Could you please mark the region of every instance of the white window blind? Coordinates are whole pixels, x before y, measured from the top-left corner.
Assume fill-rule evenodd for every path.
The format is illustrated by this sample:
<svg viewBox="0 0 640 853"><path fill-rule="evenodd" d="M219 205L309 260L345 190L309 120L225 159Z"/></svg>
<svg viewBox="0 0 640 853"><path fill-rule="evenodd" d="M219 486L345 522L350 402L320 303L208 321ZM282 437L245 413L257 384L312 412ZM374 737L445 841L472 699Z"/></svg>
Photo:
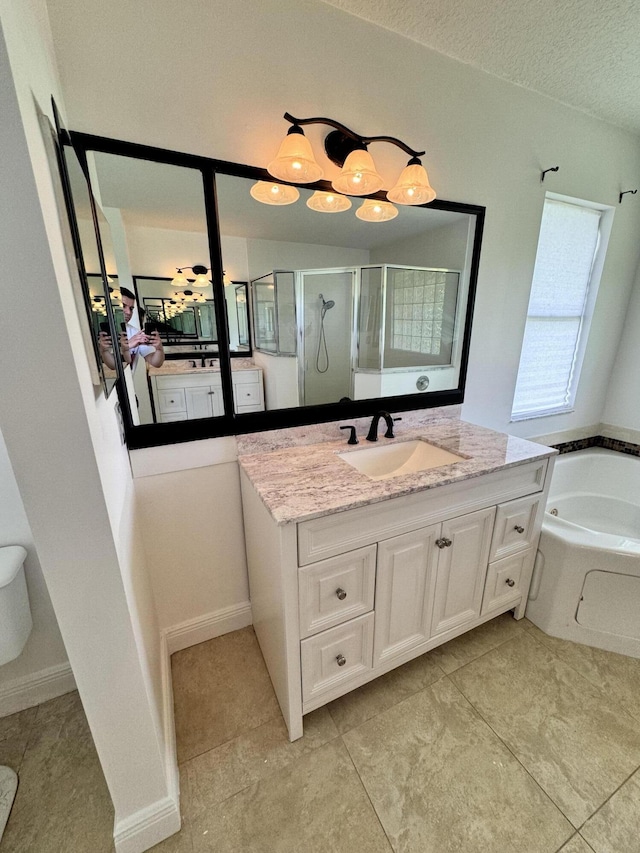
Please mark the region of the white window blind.
<svg viewBox="0 0 640 853"><path fill-rule="evenodd" d="M584 320L595 255L598 248L602 211L595 208L551 199L545 201L512 413L512 418L521 419L569 410L573 405L578 378L576 364L581 335L585 333Z"/></svg>

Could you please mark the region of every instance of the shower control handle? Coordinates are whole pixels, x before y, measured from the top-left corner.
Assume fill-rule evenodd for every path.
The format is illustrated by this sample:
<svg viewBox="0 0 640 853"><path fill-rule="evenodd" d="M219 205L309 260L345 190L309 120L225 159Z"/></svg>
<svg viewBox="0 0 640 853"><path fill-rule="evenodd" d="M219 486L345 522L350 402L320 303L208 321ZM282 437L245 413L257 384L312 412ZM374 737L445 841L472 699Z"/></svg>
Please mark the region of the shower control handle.
<svg viewBox="0 0 640 853"><path fill-rule="evenodd" d="M339 587L336 591L336 595L337 597L340 601L344 600L347 596L347 592L343 589Z"/></svg>
<svg viewBox="0 0 640 853"><path fill-rule="evenodd" d="M514 529L518 534L522 534L524 531L524 527L520 525L516 525L515 524Z"/></svg>
<svg viewBox="0 0 640 853"><path fill-rule="evenodd" d="M505 582L509 587L513 587L515 585L515 581L513 579L509 578L507 578Z"/></svg>

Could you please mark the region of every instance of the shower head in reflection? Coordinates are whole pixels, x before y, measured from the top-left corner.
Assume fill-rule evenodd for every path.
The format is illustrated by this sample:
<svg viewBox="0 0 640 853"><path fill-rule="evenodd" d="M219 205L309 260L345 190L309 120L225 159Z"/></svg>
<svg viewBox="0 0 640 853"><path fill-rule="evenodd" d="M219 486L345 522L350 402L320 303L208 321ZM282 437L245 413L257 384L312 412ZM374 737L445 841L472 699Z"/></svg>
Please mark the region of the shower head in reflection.
<svg viewBox="0 0 640 853"><path fill-rule="evenodd" d="M335 306L335 300L325 300L323 294L319 294L319 297L322 301L322 308L321 308L323 316L327 311Z"/></svg>

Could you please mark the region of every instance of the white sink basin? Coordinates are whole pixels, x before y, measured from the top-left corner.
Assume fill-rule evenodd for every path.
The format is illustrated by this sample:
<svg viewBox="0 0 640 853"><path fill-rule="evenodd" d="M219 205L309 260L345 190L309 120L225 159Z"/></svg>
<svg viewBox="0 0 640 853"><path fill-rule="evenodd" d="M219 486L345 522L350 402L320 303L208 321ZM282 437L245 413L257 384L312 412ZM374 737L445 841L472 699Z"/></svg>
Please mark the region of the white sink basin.
<svg viewBox="0 0 640 853"><path fill-rule="evenodd" d="M467 457L458 455L421 440L413 440L394 444L388 444L336 454L344 461L373 480L380 480L441 467L465 460Z"/></svg>

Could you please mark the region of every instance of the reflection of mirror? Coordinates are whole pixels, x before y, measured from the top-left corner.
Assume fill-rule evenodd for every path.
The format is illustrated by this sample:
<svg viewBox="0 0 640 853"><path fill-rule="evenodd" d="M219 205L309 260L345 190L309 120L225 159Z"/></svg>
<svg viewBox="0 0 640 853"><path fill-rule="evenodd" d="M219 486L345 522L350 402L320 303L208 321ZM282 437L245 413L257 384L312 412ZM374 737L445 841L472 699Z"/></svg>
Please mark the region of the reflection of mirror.
<svg viewBox="0 0 640 853"><path fill-rule="evenodd" d="M108 395L115 384L117 377L114 352L118 353L117 344L114 345L109 329L108 310L106 306L106 290L102 273L88 275L86 270L101 270L101 260L93 218L92 201L87 180L74 149L66 144L63 148L64 161L74 210L79 255L78 264L82 277L87 299L91 307L91 324L94 335L96 351L99 356L101 371L104 379L105 393ZM100 320L96 322L98 307L98 300L100 305ZM100 323L106 324L101 328Z"/></svg>
<svg viewBox="0 0 640 853"><path fill-rule="evenodd" d="M300 189L300 200L287 207L260 204L250 196L249 188L267 173L251 167L75 134L74 141L87 149L100 201L111 225L120 283L136 285L140 307L164 327L164 344L170 355L161 369L146 371L151 413L140 421L143 425L188 420L199 422L179 429L143 429L129 433L131 446L284 426L365 415L384 407L397 411L462 402L484 208L437 200L427 206L400 206L397 218L383 223L360 221L352 210L338 214L316 213L304 204L316 189L329 189L323 182ZM201 266L207 271L203 283L211 292L176 314L169 286L196 292Z"/></svg>

